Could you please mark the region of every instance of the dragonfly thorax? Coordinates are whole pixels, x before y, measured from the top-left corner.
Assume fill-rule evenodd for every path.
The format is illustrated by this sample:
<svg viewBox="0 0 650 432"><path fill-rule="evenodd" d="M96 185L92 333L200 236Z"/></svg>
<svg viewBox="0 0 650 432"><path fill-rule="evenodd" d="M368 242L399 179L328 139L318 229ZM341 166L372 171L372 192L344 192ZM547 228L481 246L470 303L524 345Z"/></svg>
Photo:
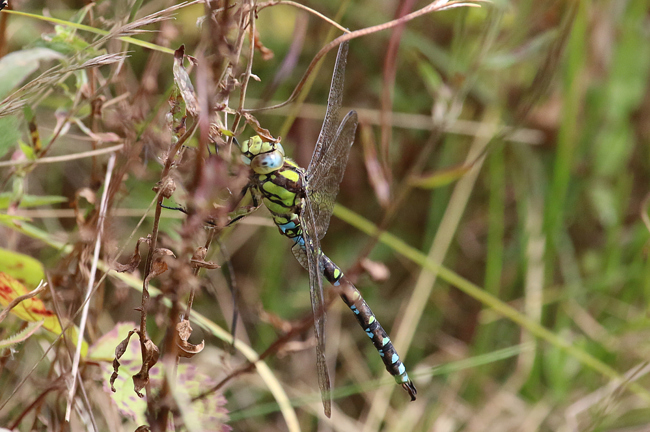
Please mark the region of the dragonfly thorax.
<svg viewBox="0 0 650 432"><path fill-rule="evenodd" d="M260 136L255 136L241 144L242 158L243 162L251 167L256 174L269 174L279 169L284 165L285 155L282 145L278 142L266 142Z"/></svg>

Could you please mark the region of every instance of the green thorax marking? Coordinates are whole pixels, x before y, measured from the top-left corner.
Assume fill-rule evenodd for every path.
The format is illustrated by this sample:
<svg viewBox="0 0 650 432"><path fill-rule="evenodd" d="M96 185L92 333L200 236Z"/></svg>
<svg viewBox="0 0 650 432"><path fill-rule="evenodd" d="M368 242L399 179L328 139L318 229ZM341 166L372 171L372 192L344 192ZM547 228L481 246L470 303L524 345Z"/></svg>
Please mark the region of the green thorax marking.
<svg viewBox="0 0 650 432"><path fill-rule="evenodd" d="M299 217L302 207L302 198L305 192L303 181L305 175L304 170L291 160L285 158L284 163L282 167L268 174L261 174L253 173L251 179L253 183L262 195L263 201L265 205L273 215L274 222L279 228L282 234L291 238L301 235Z"/></svg>

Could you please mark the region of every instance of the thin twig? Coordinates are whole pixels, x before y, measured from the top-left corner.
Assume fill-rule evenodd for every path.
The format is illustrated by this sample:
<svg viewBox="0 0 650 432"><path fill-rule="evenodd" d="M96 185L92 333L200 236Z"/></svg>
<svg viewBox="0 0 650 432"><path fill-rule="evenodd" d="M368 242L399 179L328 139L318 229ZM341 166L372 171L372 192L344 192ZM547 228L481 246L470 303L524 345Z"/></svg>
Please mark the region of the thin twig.
<svg viewBox="0 0 650 432"><path fill-rule="evenodd" d="M315 10L306 6L292 1L286 0L275 0L264 3L258 4L257 10L258 12L268 7L279 5L290 5L300 9L306 10L308 12L322 19L331 25L337 28L345 33L349 33L350 30L342 26L335 21Z"/></svg>
<svg viewBox="0 0 650 432"><path fill-rule="evenodd" d="M36 289L26 294L17 297L8 304L6 308L3 309L0 313L0 322L2 322L6 317L11 310L23 301L34 297L43 291L48 285L42 281L41 281Z"/></svg>
<svg viewBox="0 0 650 432"><path fill-rule="evenodd" d="M72 366L71 375L73 379L68 396L68 400L65 419L69 422L74 395L76 390L77 376L83 340L83 336L87 320L90 303L89 300L93 290L94 281L97 269L97 265L101 248L102 238L104 227L104 223L108 205L108 192L113 171L115 164L116 156L113 152L108 162L104 184L104 188L100 205L100 212L98 220L98 229L94 252L85 300L85 304L83 309L79 326L77 344Z"/></svg>
<svg viewBox="0 0 650 432"><path fill-rule="evenodd" d="M113 153L121 150L124 148L124 144L120 144L111 147L66 155L42 158L32 161L20 160L0 162L0 167L27 165L25 164L33 165L63 162L97 156L108 153Z"/></svg>

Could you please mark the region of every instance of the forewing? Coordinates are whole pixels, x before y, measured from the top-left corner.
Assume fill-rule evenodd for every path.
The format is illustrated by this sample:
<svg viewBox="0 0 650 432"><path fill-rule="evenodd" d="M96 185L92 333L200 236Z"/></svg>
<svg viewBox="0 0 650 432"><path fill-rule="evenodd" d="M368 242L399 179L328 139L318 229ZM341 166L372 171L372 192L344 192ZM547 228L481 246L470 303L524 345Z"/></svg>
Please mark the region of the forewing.
<svg viewBox="0 0 650 432"><path fill-rule="evenodd" d="M307 172L311 172L313 168L319 165L321 161L328 154L328 149L337 130L339 123L339 111L341 107L344 82L344 76L347 59L348 49L349 42L343 42L339 47L329 92L327 110L309 167Z"/></svg>
<svg viewBox="0 0 650 432"><path fill-rule="evenodd" d="M325 413L328 418L331 414L331 398L330 393L331 385L325 355L325 305L320 267L320 249L319 238L315 234L314 217L309 198L305 196L300 219L305 247L304 250L299 244L295 244L292 249L294 255L301 265L307 269L309 273L311 302L314 319L314 328L317 341L316 349L318 381Z"/></svg>
<svg viewBox="0 0 650 432"><path fill-rule="evenodd" d="M307 173L308 185L308 194L311 201L318 238L322 239L328 228L335 201L347 164L351 146L353 144L358 122L356 111L350 111L345 117L339 126L336 134L332 140L332 144L328 146L328 151L325 157L316 165Z"/></svg>

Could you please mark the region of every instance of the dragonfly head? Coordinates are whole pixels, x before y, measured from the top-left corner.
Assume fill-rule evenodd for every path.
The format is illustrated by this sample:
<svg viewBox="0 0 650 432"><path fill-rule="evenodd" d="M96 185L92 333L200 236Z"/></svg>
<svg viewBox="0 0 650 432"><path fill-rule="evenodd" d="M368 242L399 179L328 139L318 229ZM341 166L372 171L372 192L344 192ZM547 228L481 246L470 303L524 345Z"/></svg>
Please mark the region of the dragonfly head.
<svg viewBox="0 0 650 432"><path fill-rule="evenodd" d="M256 174L268 174L281 168L284 164L285 154L282 145L278 142L264 142L260 136L255 136L243 142L241 146L241 157L243 162L251 167Z"/></svg>

